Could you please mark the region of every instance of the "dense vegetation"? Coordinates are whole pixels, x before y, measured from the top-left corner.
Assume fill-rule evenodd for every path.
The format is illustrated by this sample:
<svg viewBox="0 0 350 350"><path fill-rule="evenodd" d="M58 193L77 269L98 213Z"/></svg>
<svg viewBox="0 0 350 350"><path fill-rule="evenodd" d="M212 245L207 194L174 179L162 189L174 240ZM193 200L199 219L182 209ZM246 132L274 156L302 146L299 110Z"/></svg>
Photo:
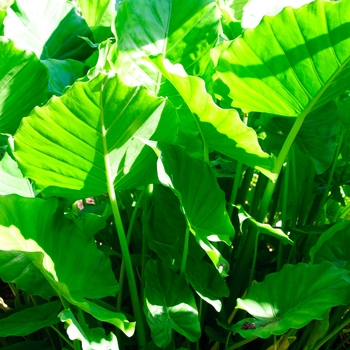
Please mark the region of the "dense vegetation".
<svg viewBox="0 0 350 350"><path fill-rule="evenodd" d="M181 0L125 1L93 0L19 0L1 2L0 21L0 270L0 348L11 349L181 349L346 349L349 341L350 263L350 185L350 64L350 1L304 1L294 8L287 2L266 1L263 13L259 12L261 0Z"/></svg>

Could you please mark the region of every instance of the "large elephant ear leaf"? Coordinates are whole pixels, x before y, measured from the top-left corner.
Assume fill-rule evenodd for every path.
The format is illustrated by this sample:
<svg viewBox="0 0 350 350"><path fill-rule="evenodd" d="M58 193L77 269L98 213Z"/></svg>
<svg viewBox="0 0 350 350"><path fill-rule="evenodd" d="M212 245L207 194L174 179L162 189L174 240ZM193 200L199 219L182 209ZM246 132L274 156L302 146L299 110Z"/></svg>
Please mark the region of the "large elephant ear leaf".
<svg viewBox="0 0 350 350"><path fill-rule="evenodd" d="M5 133L14 134L22 118L26 116L35 106L46 102L48 98L48 80L46 76L46 68L36 57L33 53L18 49L12 41L4 37L0 37L0 133Z"/></svg>
<svg viewBox="0 0 350 350"><path fill-rule="evenodd" d="M156 157L153 151L136 137L172 140L177 122L176 114L172 105L162 98L157 97L141 86L126 86L118 76L111 77L101 74L86 83L76 82L69 91L59 98L53 97L46 106L35 109L28 117L24 118L15 136L15 155L25 176L34 180L39 191L43 191L46 196L54 195L79 199L107 193L107 181L113 183L116 189L132 188L157 181L156 166Z"/></svg>
<svg viewBox="0 0 350 350"><path fill-rule="evenodd" d="M171 145L164 142L148 142L148 144L154 148L159 157L157 167L160 182L171 189L179 199L181 205L181 209L185 216L188 225L191 231L194 235L198 243L206 252L216 267L223 276L227 276L227 272L229 268L229 264L221 255L211 242L224 242L228 245L230 245L235 232L226 210L226 204L224 195L219 186L216 177L208 164L201 160L193 158L186 153L185 149L179 146Z"/></svg>
<svg viewBox="0 0 350 350"><path fill-rule="evenodd" d="M4 21L4 30L5 36L13 40L20 47L32 51L41 59L53 58L58 59L70 59L83 60L90 56L93 50L82 37L86 37L92 39L92 33L83 18L77 14L74 7L71 3L64 0L35 0L31 1L21 0L16 0L16 5L7 9L7 15Z"/></svg>
<svg viewBox="0 0 350 350"><path fill-rule="evenodd" d="M119 286L112 271L109 259L98 249L94 240L79 229L74 222L64 217L63 210L57 200L52 198L47 201L35 198L31 199L20 197L16 195L0 197L0 249L6 253L14 251L22 253L40 272L58 295L62 296L71 303L79 307L99 320L110 322L129 335L133 334L134 324L128 322L123 314L110 311L86 299L97 299L109 296L113 296L118 292ZM22 260L18 261L9 255L5 255L11 260L5 262L8 270L16 270L20 273L26 274L27 270L19 269L17 264L22 264ZM25 290L31 288L32 280L22 278L21 287Z"/></svg>
<svg viewBox="0 0 350 350"><path fill-rule="evenodd" d="M232 100L232 106L239 107L247 111L257 111L286 116L297 116L308 113L322 106L349 88L350 69L349 65L350 53L349 21L350 1L335 2L331 1L317 0L298 9L288 7L274 17L265 17L256 28L245 30L242 36L228 44L219 45L214 51L214 56L218 78L216 93L220 98Z"/></svg>
<svg viewBox="0 0 350 350"><path fill-rule="evenodd" d="M286 265L277 273L267 275L264 281L252 286L245 297L237 300L237 307L245 310L256 318L243 319L229 329L233 332L237 332L245 338L256 336L266 339L272 335L281 335L287 332L290 328L299 329L305 326L312 320L323 320L333 306L346 305L350 302L350 288L347 280L348 270L340 269L327 262L319 264L311 265L300 263L296 265Z"/></svg>

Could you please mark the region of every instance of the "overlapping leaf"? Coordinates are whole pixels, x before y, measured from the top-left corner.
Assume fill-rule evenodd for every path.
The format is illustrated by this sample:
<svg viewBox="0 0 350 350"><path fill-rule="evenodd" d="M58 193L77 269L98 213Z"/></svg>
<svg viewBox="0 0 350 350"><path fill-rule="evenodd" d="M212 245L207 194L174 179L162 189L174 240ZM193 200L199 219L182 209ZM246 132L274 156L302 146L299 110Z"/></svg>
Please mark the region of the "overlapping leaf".
<svg viewBox="0 0 350 350"><path fill-rule="evenodd" d="M4 37L0 37L0 132L13 134L16 130L22 118L26 116L35 106L47 102L48 94L46 72L45 66L41 64L34 54L27 51L19 50L12 41Z"/></svg>
<svg viewBox="0 0 350 350"><path fill-rule="evenodd" d="M164 61L161 55L151 60L165 77L170 81L180 94L193 114L200 119L199 128L202 132L203 142L208 144L208 146L232 158L259 170L269 177L275 180L275 175L271 173L273 164L272 159L269 155L261 150L255 131L251 128L247 127L241 120L237 111L232 109L222 109L215 104L212 98L206 91L204 81L199 78L187 75L180 65L173 65L168 61Z"/></svg>
<svg viewBox="0 0 350 350"><path fill-rule="evenodd" d="M350 67L348 63L350 58L349 16L350 6L350 1L331 2L322 0L318 0L298 9L286 8L280 13L273 17L265 17L255 29L247 29L241 37L228 44L218 46L215 50L216 71L219 78L216 93L224 99L228 97L233 100L232 105L250 111L258 111L285 116L296 116L307 113L320 107L336 97L349 88Z"/></svg>
<svg viewBox="0 0 350 350"><path fill-rule="evenodd" d="M109 259L101 252L97 248L93 238L86 235L71 221L63 217L63 210L59 206L59 202L55 199L47 200L22 198L16 195L0 197L0 249L5 252L14 251L22 252L42 274L56 292L73 304L78 306L98 319L112 323L129 335L133 334L134 324L128 322L123 314L107 310L85 299L87 298L97 299L117 293L119 286L112 272ZM17 259L12 259L7 262L7 269L17 269ZM32 281L28 279L22 280L23 290L27 289L25 283L30 285ZM18 269L22 273L27 273Z"/></svg>
<svg viewBox="0 0 350 350"><path fill-rule="evenodd" d="M92 48L80 37L87 37L92 39L92 33L85 21L82 17L78 16L72 4L64 0L34 0L29 2L25 0L17 0L15 7L7 9L7 16L4 21L4 30L5 36L13 40L17 45L23 49L27 49L33 52L41 59L53 58L58 59L70 59L82 60L88 57L92 52Z"/></svg>
<svg viewBox="0 0 350 350"><path fill-rule="evenodd" d="M189 156L182 147L167 144L163 142L148 142L156 151L159 155L158 164L158 176L160 181L166 186L172 189L181 203L181 207L191 231L200 245L206 252L218 270L226 277L229 266L228 262L222 257L220 253L210 242L224 242L230 246L234 233L234 229L226 211L224 195L219 187L214 174L209 165L202 161Z"/></svg>
<svg viewBox="0 0 350 350"><path fill-rule="evenodd" d="M232 332L237 332L245 338L256 336L267 338L273 334L278 335L284 334L291 328L298 329L303 327L313 320L322 320L333 306L346 305L350 302L350 291L349 284L346 280L347 270L338 268L327 262L315 265L309 265L302 263L295 265L285 265L280 272L267 275L264 281L253 285L249 290L247 296L237 301L237 307L245 310L255 317L242 320L230 328Z"/></svg>
<svg viewBox="0 0 350 350"><path fill-rule="evenodd" d="M107 193L107 177L114 182L116 189L131 188L157 181L155 162L157 156L136 137L171 140L175 137L177 121L174 109L166 101L151 94L145 87L127 86L116 76L111 78L101 74L87 83L76 82L69 91L59 98L53 97L47 105L41 108L36 108L22 123L15 137L15 155L25 176L35 180L39 191L45 190L45 195L56 195L65 197L82 198Z"/></svg>
<svg viewBox="0 0 350 350"><path fill-rule="evenodd" d="M144 309L145 314L152 333L152 338L158 347L164 348L170 343L173 329L183 335L192 342L197 341L200 335L200 327L198 317L198 313L193 293L186 283L186 281L173 271L156 261L151 260L146 264L145 275L145 287L144 296L145 300Z"/></svg>

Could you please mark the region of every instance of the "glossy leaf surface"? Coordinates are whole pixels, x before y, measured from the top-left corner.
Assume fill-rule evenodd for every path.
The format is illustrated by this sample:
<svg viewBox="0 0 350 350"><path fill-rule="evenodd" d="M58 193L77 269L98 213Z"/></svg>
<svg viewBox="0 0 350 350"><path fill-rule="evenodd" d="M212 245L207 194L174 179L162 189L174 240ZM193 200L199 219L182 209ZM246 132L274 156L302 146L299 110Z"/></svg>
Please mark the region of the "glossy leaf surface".
<svg viewBox="0 0 350 350"><path fill-rule="evenodd" d="M48 95L46 72L45 66L41 64L34 54L29 52L18 49L12 41L4 37L0 37L0 132L14 134L22 118L26 116L35 106L47 101Z"/></svg>
<svg viewBox="0 0 350 350"><path fill-rule="evenodd" d="M295 265L285 265L280 272L267 275L264 281L253 285L249 290L245 298L237 300L237 307L245 310L255 317L255 319L244 319L232 327L232 331L237 332L246 338L254 335L264 338L269 338L272 334L279 335L284 334L291 328L299 329L305 326L312 320L322 320L326 315L331 307L341 305L346 305L350 300L350 292L349 283L344 279L348 273L345 269L339 269L327 262L315 265L309 265L302 263ZM249 329L243 327L244 322L255 323L255 328ZM282 289L285 293L280 293Z"/></svg>
<svg viewBox="0 0 350 350"><path fill-rule="evenodd" d="M34 180L39 191L44 191L45 195L56 195L78 199L107 193L107 176L113 181L116 189L131 188L157 181L155 164L156 158L153 152L135 137L171 140L174 136L172 127L176 128L176 115L172 107L164 99L156 97L144 88L124 85L117 75L111 79L102 74L87 83L76 82L69 91L59 98L53 97L46 106L34 110L29 117L24 119L15 137L15 155L25 176Z"/></svg>
<svg viewBox="0 0 350 350"><path fill-rule="evenodd" d="M150 259L146 266L145 273L145 278L146 282L144 294L145 301L144 310L149 325L152 333L152 338L157 346L164 348L170 343L173 329L178 332L193 342L198 340L200 333L200 327L198 317L198 313L193 293L186 283L186 281L170 269L158 262Z"/></svg>
<svg viewBox="0 0 350 350"><path fill-rule="evenodd" d="M23 310L13 313L7 317L1 318L0 321L0 337L17 336L26 336L42 328L51 326L59 322L58 314L62 308L60 301L54 301L52 302L27 308Z"/></svg>
<svg viewBox="0 0 350 350"><path fill-rule="evenodd" d="M109 259L101 252L97 248L93 238L89 237L79 230L77 226L71 221L62 217L63 213L56 198L46 201L39 199L28 199L13 195L0 198L0 245L2 251L21 251L43 275L57 293L61 295L73 304L78 306L98 319L112 323L128 334L133 333L133 324L128 322L123 314L107 310L85 299L90 298L95 299L116 294L119 287L111 268ZM7 265L7 269L16 268L16 260L12 260ZM30 284L30 280L25 281Z"/></svg>
<svg viewBox="0 0 350 350"><path fill-rule="evenodd" d="M350 5L349 1L331 2L319 0L297 9L288 7L274 17L264 17L260 25L253 29L246 29L242 37L230 43L219 46L215 49L217 57L216 63L216 69L219 79L216 92L223 98L229 97L233 100L232 105L248 111L258 111L285 116L295 116L317 109L345 91L349 86L349 77L350 39L347 33L349 25L348 16ZM269 49L265 50L267 42Z"/></svg>
<svg viewBox="0 0 350 350"><path fill-rule="evenodd" d="M68 58L80 60L87 58L93 51L90 47L81 37L87 37L92 39L92 34L84 19L77 14L72 4L64 0L34 0L29 2L25 0L17 0L15 7L7 9L7 15L4 21L4 32L6 36L14 41L17 45L23 49L27 49L35 53L38 58L43 59L51 58L60 59L68 59ZM49 17L47 13L51 14Z"/></svg>

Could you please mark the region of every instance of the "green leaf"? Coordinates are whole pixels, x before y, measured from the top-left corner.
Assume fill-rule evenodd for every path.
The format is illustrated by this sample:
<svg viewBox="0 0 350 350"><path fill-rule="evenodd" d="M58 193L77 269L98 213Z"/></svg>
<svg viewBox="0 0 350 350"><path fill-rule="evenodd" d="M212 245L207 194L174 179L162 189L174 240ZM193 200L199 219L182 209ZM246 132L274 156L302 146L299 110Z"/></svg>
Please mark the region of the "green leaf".
<svg viewBox="0 0 350 350"><path fill-rule="evenodd" d="M349 75L350 39L348 35L350 1L331 2L322 0L318 0L298 9L286 8L280 13L273 17L264 17L260 25L253 29L246 29L242 36L228 44L220 45L214 49L216 60L216 72L219 79L216 93L224 99L228 97L233 100L232 106L239 107L247 111L257 111L286 116L300 116L317 109L333 99L349 88Z"/></svg>
<svg viewBox="0 0 350 350"><path fill-rule="evenodd" d="M185 280L170 269L158 262L150 259L145 268L145 282L144 299L145 297L144 310L148 323L151 329L152 339L158 347L164 348L170 343L172 336L172 331L174 330L183 335L191 341L194 342L198 340L201 332L198 317L198 313L194 297Z"/></svg>
<svg viewBox="0 0 350 350"><path fill-rule="evenodd" d="M241 205L237 205L235 206L238 210L238 215L240 223L240 226L246 220L247 220L254 226L258 229L259 233L265 234L276 238L283 242L281 243L294 245L294 243L282 230L277 228L273 228L271 225L267 224L260 223L257 221L247 213Z"/></svg>
<svg viewBox="0 0 350 350"><path fill-rule="evenodd" d="M310 249L311 264L318 264L324 261L327 261L333 264L339 268L344 268L350 271L350 248L348 243L350 236L350 221L345 221L337 224L322 233L315 246Z"/></svg>
<svg viewBox="0 0 350 350"><path fill-rule="evenodd" d="M34 197L34 193L31 185L28 179L23 178L23 176L15 160L11 158L9 154L6 152L0 163L0 176L1 180L0 185L0 195L17 194L23 197Z"/></svg>
<svg viewBox="0 0 350 350"><path fill-rule="evenodd" d="M217 312L220 312L222 304L219 298L229 296L229 290L224 280L218 273L212 264L210 264L200 259L196 259L188 255L185 273L187 281L188 281L199 296L213 306Z"/></svg>
<svg viewBox="0 0 350 350"><path fill-rule="evenodd" d="M100 320L109 322L123 330L126 334L131 335L134 329L134 324L128 322L123 314L109 311L85 299L86 298L96 299L117 294L119 286L111 268L109 259L97 249L94 239L80 231L75 223L63 217L63 208L56 199L45 200L23 198L16 195L0 197L0 246L2 251L20 251L27 257L44 276L58 294ZM17 261L12 261L7 268L11 268L11 264L15 265ZM25 280L30 285L32 280Z"/></svg>
<svg viewBox="0 0 350 350"><path fill-rule="evenodd" d="M180 209L180 202L170 189L160 185L155 185L152 194L152 206L146 215L144 223L144 231L147 238L149 247L157 253L163 264L177 271L181 265L184 246L186 226L186 221L184 216ZM190 235L189 240L189 254L199 258L203 257L204 252L197 244L194 237Z"/></svg>
<svg viewBox="0 0 350 350"><path fill-rule="evenodd" d="M105 12L109 6L110 0L77 0L78 4L81 10L83 18L84 18L89 26L99 26L103 16Z"/></svg>
<svg viewBox="0 0 350 350"><path fill-rule="evenodd" d="M322 174L326 169L330 167L334 159L341 125L339 116L335 103L332 101L324 106L320 109L309 114L305 119L295 139L295 144L303 154L310 158L318 174ZM262 142L262 146L267 152L272 151L276 154L281 149L293 126L295 119L291 118L276 117L268 115L262 115L260 123L266 133L266 137Z"/></svg>
<svg viewBox="0 0 350 350"><path fill-rule="evenodd" d="M7 8L7 15L4 21L5 31L5 36L11 39L20 47L34 52L38 58L43 59L51 58L60 59L70 59L82 60L90 56L92 49L88 45L81 37L87 37L92 39L92 34L84 19L77 15L73 6L70 2L63 0L34 0L29 2L25 0L16 0L16 6L12 8Z"/></svg>
<svg viewBox="0 0 350 350"><path fill-rule="evenodd" d="M329 312L325 317L324 319L320 320L316 320L314 321L312 326L311 331L305 343L305 345L304 349L307 350L311 350L319 339L323 338L327 333L329 329L330 324L329 319Z"/></svg>
<svg viewBox="0 0 350 350"><path fill-rule="evenodd" d="M198 159L189 156L182 147L167 144L163 142L148 142L156 151L159 157L157 165L159 179L162 184L172 189L178 198L181 204L181 209L185 216L190 229L199 244L206 252L218 270L225 276L229 268L228 262L222 257L220 253L210 242L224 242L229 246L234 235L234 229L226 211L226 204L224 195L219 186L213 171L210 168L208 164Z"/></svg>
<svg viewBox="0 0 350 350"><path fill-rule="evenodd" d="M145 56L163 54L173 63L181 63L190 75L202 76L210 66L210 49L215 46L220 28L220 13L214 1L210 0L198 0L189 2L185 0L158 0L151 3L145 2L141 4L136 0L127 0L118 3L117 16L115 21L116 29L115 29L118 42L115 46L113 63L116 70L121 72L124 80L133 82L135 80L143 84L155 92L159 91L161 80L161 74L152 66L141 59Z"/></svg>
<svg viewBox="0 0 350 350"><path fill-rule="evenodd" d="M256 336L266 339L272 335L280 335L286 333L290 328L299 329L305 326L312 320L322 320L333 306L346 305L350 302L350 292L349 283L344 279L349 272L344 269L339 269L327 262L315 265L309 265L302 263L295 265L286 264L280 272L267 275L264 281L253 285L249 290L245 298L237 300L237 308L245 310L257 319L243 319L231 328L231 332L237 332L245 338Z"/></svg>
<svg viewBox="0 0 350 350"><path fill-rule="evenodd" d="M137 138L161 140L166 139L171 141L174 137L177 121L174 109L165 99L156 97L143 87L127 86L116 76L111 78L101 73L89 82L77 82L61 98L53 97L48 104L41 108L37 108L23 121L15 137L15 156L25 176L34 180L38 191L43 191L46 196L52 195L80 199L107 193L106 177L113 179L116 190L131 188L157 182L156 167L156 155Z"/></svg>
<svg viewBox="0 0 350 350"><path fill-rule="evenodd" d="M47 101L48 96L46 72L45 66L41 64L34 54L26 51L20 50L16 47L12 41L4 37L0 37L0 132L13 134L16 130L22 118L28 114L35 106Z"/></svg>
<svg viewBox="0 0 350 350"><path fill-rule="evenodd" d="M173 65L168 61L163 59L161 55L151 60L165 77L170 81L180 94L193 114L197 116L200 120L199 127L204 141L210 147L232 158L259 170L270 178L275 179L275 175L271 173L273 163L272 159L267 153L263 152L258 142L257 136L254 130L246 126L241 120L237 111L232 109L222 109L215 104L212 98L206 91L204 81L196 77L188 76L180 65Z"/></svg>
<svg viewBox="0 0 350 350"><path fill-rule="evenodd" d="M0 318L0 337L17 336L26 336L42 328L51 326L59 322L58 314L62 308L60 301L54 301L49 303L27 308L18 312L11 313L8 317Z"/></svg>
<svg viewBox="0 0 350 350"><path fill-rule="evenodd" d="M77 79L83 76L87 73L87 67L81 62L69 59L67 60L46 59L41 61L44 63L48 69L49 83L49 88L52 93L56 95L61 95L63 91L68 85L72 85Z"/></svg>
<svg viewBox="0 0 350 350"><path fill-rule="evenodd" d="M83 350L94 350L119 349L118 342L116 336L111 332L106 339L104 328L95 328L89 329L89 326L86 324L80 325L77 321L75 317L70 309L66 309L58 315L62 322L68 323L67 333L70 339L73 340L79 339L81 341Z"/></svg>

